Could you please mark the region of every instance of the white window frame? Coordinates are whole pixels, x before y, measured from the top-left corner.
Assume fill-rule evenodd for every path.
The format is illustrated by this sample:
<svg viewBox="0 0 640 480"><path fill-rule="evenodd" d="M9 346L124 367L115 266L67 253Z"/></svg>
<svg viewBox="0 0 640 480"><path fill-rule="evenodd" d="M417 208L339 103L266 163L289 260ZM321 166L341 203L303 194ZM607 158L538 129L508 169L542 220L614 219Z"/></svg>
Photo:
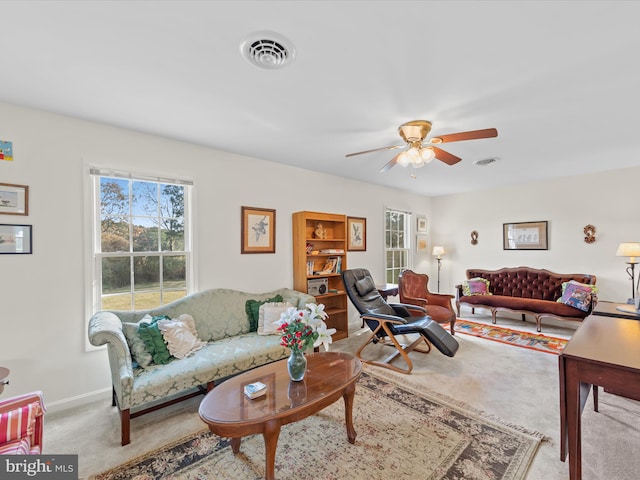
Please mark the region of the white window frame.
<svg viewBox="0 0 640 480"><path fill-rule="evenodd" d="M397 284L397 277L394 281L390 281L389 275L390 271L398 270L398 275L402 270L412 268L413 256L411 238L412 240L412 221L413 215L409 212L397 209L386 207L384 211L383 223L384 227L384 261L385 271L384 273L385 283L393 283ZM404 233L405 243L404 247L399 248L395 247L388 247L387 242L387 235L389 231L387 228L387 215L390 213L395 213L404 215L405 219L404 226ZM388 265L388 252L404 252L406 255L406 265L402 266Z"/></svg>
<svg viewBox="0 0 640 480"><path fill-rule="evenodd" d="M138 256L149 256L149 252L101 252L101 213L100 202L101 198L100 181L101 177L121 178L133 181L179 185L184 187L184 251L158 251L157 254L160 259L160 268L162 272L162 258L168 256L186 256L185 286L187 295L193 293L196 289L194 266L196 262L193 248L194 228L192 219L193 203L193 182L189 180L162 178L155 176L113 170L86 165L86 184L85 197L86 201L85 216L87 228L87 239L85 248L87 253L86 268L87 281L86 286L86 300L85 304L86 318L85 332L90 317L101 309L102 281L102 259L111 256L128 256L132 258ZM87 338L87 350L97 349L89 343ZM135 287L132 282L131 289Z"/></svg>

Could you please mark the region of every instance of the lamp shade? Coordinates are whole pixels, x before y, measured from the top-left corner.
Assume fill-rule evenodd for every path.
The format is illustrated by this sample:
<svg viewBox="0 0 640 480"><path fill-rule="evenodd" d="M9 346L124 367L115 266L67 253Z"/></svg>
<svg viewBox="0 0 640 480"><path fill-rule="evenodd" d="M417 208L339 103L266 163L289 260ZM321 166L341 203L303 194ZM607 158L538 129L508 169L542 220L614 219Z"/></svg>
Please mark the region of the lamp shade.
<svg viewBox="0 0 640 480"><path fill-rule="evenodd" d="M635 262L635 257L640 256L640 242L624 242L619 244L616 254L616 256L630 257L630 262Z"/></svg>
<svg viewBox="0 0 640 480"><path fill-rule="evenodd" d="M445 250L443 246L434 246L432 253L433 256L435 256L439 257L446 254Z"/></svg>

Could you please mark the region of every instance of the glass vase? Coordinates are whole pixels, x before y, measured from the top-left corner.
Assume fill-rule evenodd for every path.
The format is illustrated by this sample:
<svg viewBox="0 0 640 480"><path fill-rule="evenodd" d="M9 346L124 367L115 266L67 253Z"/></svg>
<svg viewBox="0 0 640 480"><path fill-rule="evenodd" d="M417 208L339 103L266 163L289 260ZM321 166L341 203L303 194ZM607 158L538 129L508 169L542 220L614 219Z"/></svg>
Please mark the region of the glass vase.
<svg viewBox="0 0 640 480"><path fill-rule="evenodd" d="M303 380L306 370L307 360L302 351L297 349L292 349L289 357L287 361L287 365L289 376L292 381L299 381Z"/></svg>

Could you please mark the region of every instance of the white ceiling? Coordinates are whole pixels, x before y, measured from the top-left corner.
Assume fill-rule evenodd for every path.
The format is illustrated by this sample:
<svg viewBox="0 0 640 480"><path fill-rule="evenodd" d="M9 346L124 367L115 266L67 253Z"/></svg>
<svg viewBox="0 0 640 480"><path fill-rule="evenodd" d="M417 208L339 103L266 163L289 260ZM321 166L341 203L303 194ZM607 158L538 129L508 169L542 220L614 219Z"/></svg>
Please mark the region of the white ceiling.
<svg viewBox="0 0 640 480"><path fill-rule="evenodd" d="M0 100L182 140L237 153L432 196L640 165L640 136L637 132L640 90L640 2L622 1L197 1L69 1L4 1L0 3L0 60ZM431 136L494 127L498 129L498 138L445 144L442 148L464 159L454 167L435 161L418 171L414 180L401 165L384 174L378 171L398 151L385 151L345 159L347 153L402 143L396 127L415 118L434 122ZM250 64L240 56L240 43L250 34L260 31L276 32L290 40L297 50L295 61L281 70L264 70ZM490 157L499 158L491 167L476 167L473 162Z"/></svg>

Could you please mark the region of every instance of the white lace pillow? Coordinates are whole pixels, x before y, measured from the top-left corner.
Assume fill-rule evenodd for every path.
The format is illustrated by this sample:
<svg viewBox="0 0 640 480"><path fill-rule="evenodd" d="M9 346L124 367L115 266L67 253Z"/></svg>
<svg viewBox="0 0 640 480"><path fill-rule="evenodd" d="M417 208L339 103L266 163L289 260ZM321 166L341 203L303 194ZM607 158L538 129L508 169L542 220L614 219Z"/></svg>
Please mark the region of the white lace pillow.
<svg viewBox="0 0 640 480"><path fill-rule="evenodd" d="M207 344L198 338L193 317L187 314L182 314L177 319L169 320L162 320L158 321L158 327L162 334L171 355L179 359L184 358L205 346Z"/></svg>
<svg viewBox="0 0 640 480"><path fill-rule="evenodd" d="M275 324L280 318L281 314L287 310L288 308L294 306L287 302L273 302L262 304L259 309L258 328L257 333L260 335L277 335L279 333Z"/></svg>

